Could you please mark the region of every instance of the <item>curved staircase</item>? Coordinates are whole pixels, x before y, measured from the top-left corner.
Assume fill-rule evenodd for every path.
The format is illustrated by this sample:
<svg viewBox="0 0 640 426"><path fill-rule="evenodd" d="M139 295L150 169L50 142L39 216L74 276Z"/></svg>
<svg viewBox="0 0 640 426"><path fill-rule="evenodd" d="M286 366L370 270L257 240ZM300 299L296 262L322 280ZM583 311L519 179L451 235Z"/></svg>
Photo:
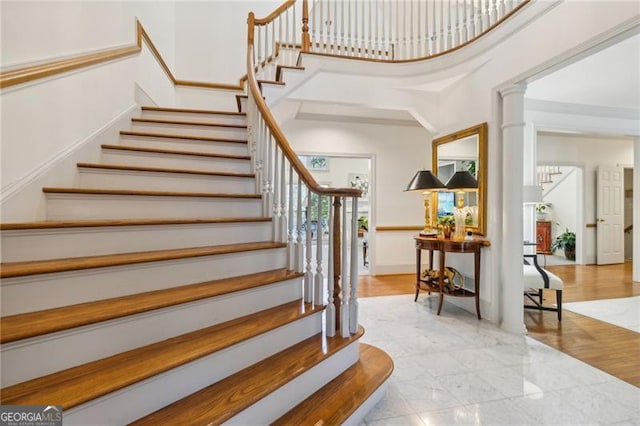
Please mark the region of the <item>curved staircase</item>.
<svg viewBox="0 0 640 426"><path fill-rule="evenodd" d="M355 421L381 392L394 366L388 356L378 349L358 342L364 330L345 338L324 335L324 307L303 302L302 274L287 270L287 245L273 241L273 221L263 213L248 155L245 113L174 108L143 107L141 117L132 119L131 129L122 130L118 144L103 144L100 163L79 163L75 187L43 189L47 204L46 221L2 224L2 290L1 347L2 377L1 402L5 405L31 404L63 405L65 424L269 424L335 424Z"/></svg>

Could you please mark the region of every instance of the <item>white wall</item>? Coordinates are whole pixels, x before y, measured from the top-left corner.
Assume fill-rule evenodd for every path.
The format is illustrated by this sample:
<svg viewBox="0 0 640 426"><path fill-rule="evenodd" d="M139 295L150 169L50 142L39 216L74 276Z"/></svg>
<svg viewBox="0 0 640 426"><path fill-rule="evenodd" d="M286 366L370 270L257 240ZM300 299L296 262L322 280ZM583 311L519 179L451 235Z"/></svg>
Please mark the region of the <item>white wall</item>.
<svg viewBox="0 0 640 426"><path fill-rule="evenodd" d="M370 228L369 239L372 252L371 261L372 273L377 274L414 272L415 252L412 237L416 232L376 232L374 226L421 226L424 220L422 199L419 194L403 192L416 171L422 168L430 168L431 161L430 146L431 138L424 129L417 127L395 126L303 120L292 120L284 124L283 129L293 148L299 153L312 152L331 154L370 154L374 159L371 178L373 191L370 195Z"/></svg>
<svg viewBox="0 0 640 426"><path fill-rule="evenodd" d="M581 184L578 180L579 175L576 167L559 167L561 174L552 176L556 182L560 181L552 190L546 191L543 197L543 202L552 204L548 211L548 218L552 223L552 240L567 229L572 232L576 232L578 228L578 218L577 214L578 208L578 193ZM578 240L577 244L582 243Z"/></svg>
<svg viewBox="0 0 640 426"><path fill-rule="evenodd" d="M586 137L571 135L547 134L538 134L538 162L546 164L571 163L584 165L584 191L583 195L584 203L584 216L585 224L596 224L596 174L598 166L628 165L633 163L633 143L631 138ZM583 230L585 249L585 255L584 262L588 264L596 263L596 235L595 228L587 228Z"/></svg>
<svg viewBox="0 0 640 426"><path fill-rule="evenodd" d="M81 158L88 161L97 158L99 143L114 142L118 134L111 127L116 123L121 126L122 117L133 114L137 82L151 98L173 103L173 95L166 78L155 62L150 61L147 50L140 54L92 67L4 89L0 93L0 103L2 110L1 135L1 161L2 215L4 221L44 219L42 185L71 185L75 170L74 161L67 162L83 151ZM169 65L173 64L174 17L173 2L59 2L3 1L0 25L2 33L2 69L32 62L107 49L115 46L130 45L135 42L135 17L139 17Z"/></svg>
<svg viewBox="0 0 640 426"><path fill-rule="evenodd" d="M254 12L257 18L265 17L283 3L282 1L262 0L263 1L228 0L226 1L178 1L175 6L176 16L176 75L185 80L210 81L221 83L237 84L240 77L246 74L246 61L247 17L250 11Z"/></svg>

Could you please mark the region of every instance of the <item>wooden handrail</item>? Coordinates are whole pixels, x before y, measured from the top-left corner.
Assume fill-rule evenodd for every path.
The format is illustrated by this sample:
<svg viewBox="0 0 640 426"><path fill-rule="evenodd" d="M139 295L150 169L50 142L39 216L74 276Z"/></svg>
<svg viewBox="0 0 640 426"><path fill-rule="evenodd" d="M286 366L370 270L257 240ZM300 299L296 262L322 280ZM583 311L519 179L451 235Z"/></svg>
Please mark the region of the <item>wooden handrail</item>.
<svg viewBox="0 0 640 426"><path fill-rule="evenodd" d="M68 58L50 61L41 64L22 67L0 73L0 89L65 73L141 53L143 40L145 42L164 71L174 85L181 86L235 90L244 90L244 86L247 76L241 77L237 85L208 82L201 82L176 79L152 41L139 20L136 23L136 43L132 45L117 47L98 52L93 52Z"/></svg>
<svg viewBox="0 0 640 426"><path fill-rule="evenodd" d="M248 90L252 95L257 107L274 139L296 172L307 186L310 191L320 195L357 197L361 197L361 190L353 188L329 188L320 186L308 170L302 163L295 152L291 147L286 137L267 106L260 91L255 74L255 68L253 62L253 46L255 22L255 15L250 11L248 19L247 76Z"/></svg>
<svg viewBox="0 0 640 426"><path fill-rule="evenodd" d="M296 0L288 0L272 12L266 17L257 19L256 19L254 15L254 25L265 25L271 22L289 8L295 4Z"/></svg>

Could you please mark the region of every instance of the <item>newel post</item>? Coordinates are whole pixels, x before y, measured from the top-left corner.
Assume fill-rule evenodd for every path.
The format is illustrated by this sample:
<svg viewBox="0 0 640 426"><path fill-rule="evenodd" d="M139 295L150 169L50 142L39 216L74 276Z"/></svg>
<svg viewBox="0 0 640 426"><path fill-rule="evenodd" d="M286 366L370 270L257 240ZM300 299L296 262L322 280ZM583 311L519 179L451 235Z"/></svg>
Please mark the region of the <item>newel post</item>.
<svg viewBox="0 0 640 426"><path fill-rule="evenodd" d="M308 0L303 0L302 17L302 44L301 42L302 48L302 52L308 52L310 49L309 23L308 6Z"/></svg>
<svg viewBox="0 0 640 426"><path fill-rule="evenodd" d="M255 16L254 12L250 12L248 16L248 21L247 19L248 27L248 45L253 46L254 42L254 32L255 20Z"/></svg>

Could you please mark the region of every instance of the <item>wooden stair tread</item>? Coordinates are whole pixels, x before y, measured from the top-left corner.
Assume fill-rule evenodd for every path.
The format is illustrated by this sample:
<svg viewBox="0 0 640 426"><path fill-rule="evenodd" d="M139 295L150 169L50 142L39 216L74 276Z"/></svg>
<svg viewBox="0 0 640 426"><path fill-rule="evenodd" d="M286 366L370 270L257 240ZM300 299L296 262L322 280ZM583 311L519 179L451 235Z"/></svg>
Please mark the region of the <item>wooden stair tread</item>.
<svg viewBox="0 0 640 426"><path fill-rule="evenodd" d="M299 300L272 308L145 346L11 386L0 390L0 400L3 405L23 405L42 404L46 401L55 401L65 410L136 383L234 345L317 312L311 304L302 304Z"/></svg>
<svg viewBox="0 0 640 426"><path fill-rule="evenodd" d="M162 119L160 118L139 118L135 117L131 119L133 123L143 123L164 124L179 125L196 126L219 127L227 128L246 129L248 125L237 124L219 123L185 120Z"/></svg>
<svg viewBox="0 0 640 426"><path fill-rule="evenodd" d="M104 144L100 146L104 149L141 152L165 154L179 155L196 156L212 158L219 158L241 160L249 160L252 158L248 155L243 155L223 154L194 151L173 150L152 148L121 145Z"/></svg>
<svg viewBox="0 0 640 426"><path fill-rule="evenodd" d="M252 173L226 172L185 169L180 169L156 167L136 166L111 164L93 163L77 163L77 166L81 168L88 168L110 170L133 171L148 172L165 173L188 174L212 176L238 177L249 178L253 178L256 176Z"/></svg>
<svg viewBox="0 0 640 426"><path fill-rule="evenodd" d="M201 114L222 115L246 116L246 113L243 113L231 111L227 111L207 110L201 109L179 108L167 107L145 106L141 106L142 111L172 112Z"/></svg>
<svg viewBox="0 0 640 426"><path fill-rule="evenodd" d="M358 332L345 339L340 337L326 338L320 333L294 345L241 371L142 418L132 423L132 425L151 425L170 424L179 417L181 425L220 424L287 383L362 336L364 331L360 326Z"/></svg>
<svg viewBox="0 0 640 426"><path fill-rule="evenodd" d="M369 398L379 386L387 380L393 371L393 361L385 352L372 346L360 342L360 358L355 364L290 411L275 421L272 425L334 425L341 424L351 416L361 404Z"/></svg>
<svg viewBox="0 0 640 426"><path fill-rule="evenodd" d="M120 195L143 196L164 196L187 197L199 197L222 198L255 199L260 199L262 195L258 194L219 193L197 192L163 191L141 190L107 189L89 188L70 188L44 187L42 192L49 194L75 194L98 195Z"/></svg>
<svg viewBox="0 0 640 426"><path fill-rule="evenodd" d="M140 131L121 130L119 135L130 136L150 137L161 138L180 139L202 141L213 142L217 142L240 143L247 144L247 139L232 139L228 138L214 137L194 135L182 135L163 133Z"/></svg>
<svg viewBox="0 0 640 426"><path fill-rule="evenodd" d="M153 262L240 252L287 247L285 243L271 242L252 242L246 243L176 249L159 250L80 257L1 263L0 278L5 278L70 271Z"/></svg>
<svg viewBox="0 0 640 426"><path fill-rule="evenodd" d="M253 222L269 222L273 220L268 217L244 217L236 218L233 217L229 218L191 218L187 219L177 218L155 219L123 219L83 220L55 221L45 221L23 222L4 223L0 224L0 230L17 230L40 229L71 228L94 227L140 226L196 224L220 223Z"/></svg>
<svg viewBox="0 0 640 426"><path fill-rule="evenodd" d="M147 292L57 308L8 316L0 319L0 343L6 343L109 320L167 307L186 303L287 280L302 277L304 274L282 269L278 269L259 273L193 284L172 288Z"/></svg>

